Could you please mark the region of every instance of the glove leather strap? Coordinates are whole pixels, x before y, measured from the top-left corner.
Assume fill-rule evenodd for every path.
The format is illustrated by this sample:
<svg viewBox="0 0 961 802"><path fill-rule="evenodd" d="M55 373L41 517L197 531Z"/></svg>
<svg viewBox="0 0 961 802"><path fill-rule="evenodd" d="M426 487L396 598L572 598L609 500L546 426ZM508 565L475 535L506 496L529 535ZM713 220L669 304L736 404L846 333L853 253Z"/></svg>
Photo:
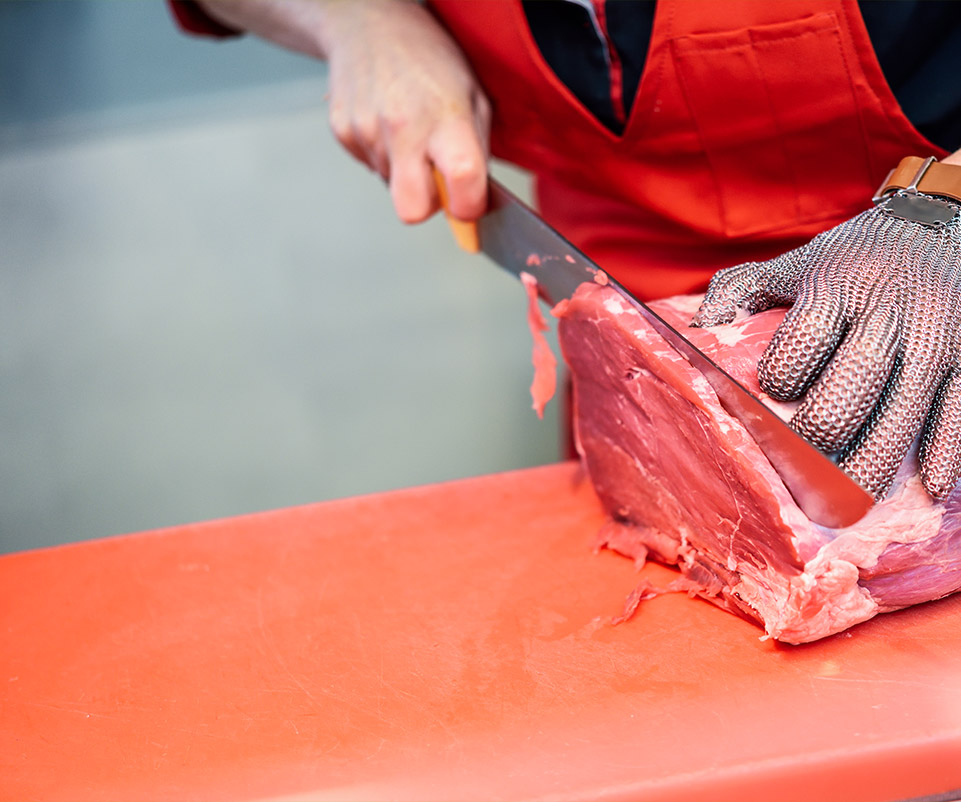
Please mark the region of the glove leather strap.
<svg viewBox="0 0 961 802"><path fill-rule="evenodd" d="M881 184L875 197L876 203L889 193L899 190L923 193L927 195L944 196L961 202L961 166L942 163L933 158L926 159L910 155L901 160L897 167L892 170Z"/></svg>

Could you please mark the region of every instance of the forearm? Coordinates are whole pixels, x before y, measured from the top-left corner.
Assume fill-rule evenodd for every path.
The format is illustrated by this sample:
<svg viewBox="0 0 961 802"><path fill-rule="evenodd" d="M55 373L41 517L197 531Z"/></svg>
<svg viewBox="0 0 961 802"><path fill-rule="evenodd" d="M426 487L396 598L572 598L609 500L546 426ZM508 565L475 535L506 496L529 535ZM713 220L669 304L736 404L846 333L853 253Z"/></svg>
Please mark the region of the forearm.
<svg viewBox="0 0 961 802"><path fill-rule="evenodd" d="M943 159L941 161L945 163L958 165L961 166L961 148L947 156Z"/></svg>
<svg viewBox="0 0 961 802"><path fill-rule="evenodd" d="M381 14L394 6L411 4L411 0L198 0L203 9L215 20L234 29L249 32L287 49L323 60L329 59L336 43L350 37L371 15Z"/></svg>

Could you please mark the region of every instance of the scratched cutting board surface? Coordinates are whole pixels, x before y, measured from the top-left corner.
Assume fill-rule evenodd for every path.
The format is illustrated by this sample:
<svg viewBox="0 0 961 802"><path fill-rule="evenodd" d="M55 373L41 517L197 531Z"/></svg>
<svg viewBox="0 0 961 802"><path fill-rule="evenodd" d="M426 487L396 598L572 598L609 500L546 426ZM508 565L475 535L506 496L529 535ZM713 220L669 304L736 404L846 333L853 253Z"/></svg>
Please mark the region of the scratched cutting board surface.
<svg viewBox="0 0 961 802"><path fill-rule="evenodd" d="M760 640L761 630L700 600L672 594L643 603L633 621L610 625L639 577L628 559L591 550L602 517L596 499L574 464L553 466L0 557L0 799L411 799L890 800L961 789L961 597L886 615L822 642L796 648ZM651 565L642 574L663 583L671 572Z"/></svg>

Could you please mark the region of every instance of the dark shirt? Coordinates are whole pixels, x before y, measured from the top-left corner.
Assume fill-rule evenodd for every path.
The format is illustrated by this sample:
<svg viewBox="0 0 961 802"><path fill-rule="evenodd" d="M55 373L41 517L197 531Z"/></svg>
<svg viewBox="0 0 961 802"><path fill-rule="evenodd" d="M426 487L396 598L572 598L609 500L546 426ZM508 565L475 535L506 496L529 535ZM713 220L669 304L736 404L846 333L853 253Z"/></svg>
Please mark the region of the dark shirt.
<svg viewBox="0 0 961 802"><path fill-rule="evenodd" d="M961 149L961 3L950 0L860 0L859 6L883 73L906 116L928 139L949 151ZM524 0L523 5L534 37L546 61L577 98L611 131L622 132L642 74L650 40L655 8L655 0L607 0L600 22L615 52L608 54L606 41L598 36L589 10L572 0ZM621 75L622 106L612 99L610 62Z"/></svg>

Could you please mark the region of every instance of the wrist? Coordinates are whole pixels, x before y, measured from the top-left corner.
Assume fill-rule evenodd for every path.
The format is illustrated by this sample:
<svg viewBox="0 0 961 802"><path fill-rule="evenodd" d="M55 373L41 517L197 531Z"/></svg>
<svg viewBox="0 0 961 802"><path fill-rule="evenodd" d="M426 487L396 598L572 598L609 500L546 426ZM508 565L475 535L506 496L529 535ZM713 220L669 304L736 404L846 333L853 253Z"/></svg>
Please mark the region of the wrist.
<svg viewBox="0 0 961 802"><path fill-rule="evenodd" d="M344 51L348 51L358 46L366 52L377 43L377 39L384 36L391 37L397 34L397 29L392 23L406 23L412 16L421 15L430 20L430 14L415 0L323 0L317 4L314 0L307 0L312 5L319 6L317 33L317 42L326 59L332 60Z"/></svg>
<svg viewBox="0 0 961 802"><path fill-rule="evenodd" d="M941 162L945 164L961 165L961 149L956 151L941 159Z"/></svg>

